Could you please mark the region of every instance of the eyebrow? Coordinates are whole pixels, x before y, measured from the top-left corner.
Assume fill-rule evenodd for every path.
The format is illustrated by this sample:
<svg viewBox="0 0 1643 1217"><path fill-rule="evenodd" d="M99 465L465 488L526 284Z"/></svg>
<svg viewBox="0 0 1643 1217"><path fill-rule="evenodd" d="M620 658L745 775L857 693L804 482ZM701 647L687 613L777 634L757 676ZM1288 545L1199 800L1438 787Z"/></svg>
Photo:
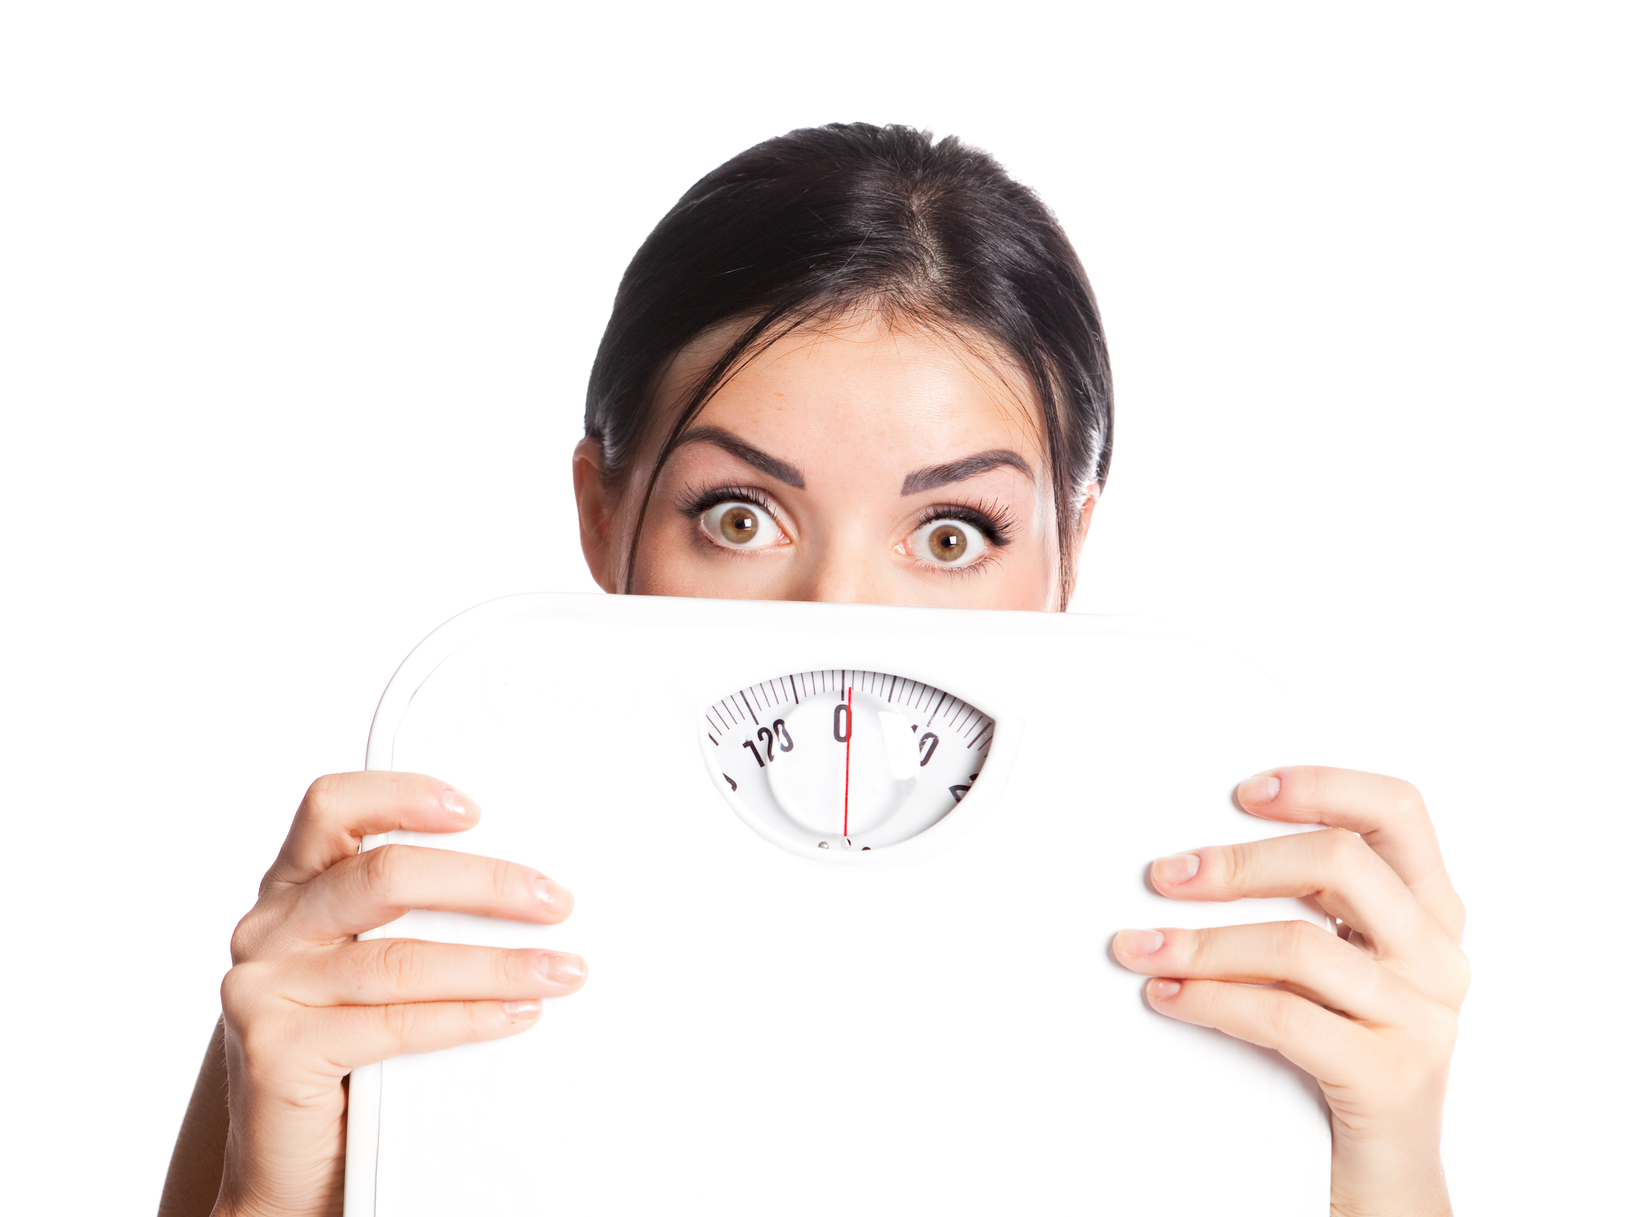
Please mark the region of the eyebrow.
<svg viewBox="0 0 1643 1217"><path fill-rule="evenodd" d="M1032 479L1033 471L1024 458L1010 450L996 449L975 454L949 463L927 467L908 474L903 483L901 494L906 496L933 489L970 478L998 467L1012 467Z"/></svg>
<svg viewBox="0 0 1643 1217"><path fill-rule="evenodd" d="M715 426L692 427L680 438L677 448L694 443L706 443L716 446L756 469L796 489L805 489L805 480L802 473L795 465L780 459L741 439L726 429Z"/></svg>

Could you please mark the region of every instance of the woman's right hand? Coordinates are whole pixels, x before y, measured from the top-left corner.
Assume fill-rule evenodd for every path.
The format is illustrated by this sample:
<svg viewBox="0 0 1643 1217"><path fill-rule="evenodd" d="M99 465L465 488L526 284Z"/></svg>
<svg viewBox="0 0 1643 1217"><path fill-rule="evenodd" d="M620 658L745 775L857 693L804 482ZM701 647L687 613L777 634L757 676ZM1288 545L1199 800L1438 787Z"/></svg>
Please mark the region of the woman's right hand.
<svg viewBox="0 0 1643 1217"><path fill-rule="evenodd" d="M538 924L557 924L571 913L572 895L540 872L512 863L443 850L393 844L358 853L363 837L398 829L429 833L461 832L476 824L480 810L470 799L437 779L408 773L362 772L323 777L310 786L255 905L233 932L232 965L222 984L230 1117L217 1215L328 1214L341 1212L349 1071L390 1057L518 1034L534 1025L544 1000L578 990L586 978L586 964L577 956L555 951L454 945L403 939L354 940L354 935L387 924L413 908L470 913Z"/></svg>

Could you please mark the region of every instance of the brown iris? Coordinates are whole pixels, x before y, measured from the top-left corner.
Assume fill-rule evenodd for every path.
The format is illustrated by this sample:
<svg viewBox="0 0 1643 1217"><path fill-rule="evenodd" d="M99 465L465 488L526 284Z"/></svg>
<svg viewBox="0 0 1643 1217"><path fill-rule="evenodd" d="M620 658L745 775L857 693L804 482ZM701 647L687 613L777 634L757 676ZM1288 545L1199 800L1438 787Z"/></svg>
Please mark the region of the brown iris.
<svg viewBox="0 0 1643 1217"><path fill-rule="evenodd" d="M755 537L759 528L759 522L755 513L746 507L734 506L724 512L720 519L720 532L726 540L735 545L745 545Z"/></svg>
<svg viewBox="0 0 1643 1217"><path fill-rule="evenodd" d="M962 529L950 524L940 526L932 530L929 536L928 546L931 553L938 561L949 563L957 560L963 556L967 547L967 539Z"/></svg>

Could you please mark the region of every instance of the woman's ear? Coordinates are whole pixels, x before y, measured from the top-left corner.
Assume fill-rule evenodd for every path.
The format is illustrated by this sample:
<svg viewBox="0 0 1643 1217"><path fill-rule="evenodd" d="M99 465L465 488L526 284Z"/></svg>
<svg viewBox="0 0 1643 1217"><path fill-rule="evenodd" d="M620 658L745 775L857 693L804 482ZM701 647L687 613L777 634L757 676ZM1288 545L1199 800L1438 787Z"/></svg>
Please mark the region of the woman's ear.
<svg viewBox="0 0 1643 1217"><path fill-rule="evenodd" d="M1090 529L1094 510L1101 491L1101 487L1092 485L1087 491L1086 496L1081 507L1077 546L1081 554Z"/></svg>
<svg viewBox="0 0 1643 1217"><path fill-rule="evenodd" d="M614 594L618 589L619 554L619 530L616 525L616 505L608 494L605 485L603 444L590 436L578 442L573 451L573 485L580 525L581 546L591 575L605 592Z"/></svg>
<svg viewBox="0 0 1643 1217"><path fill-rule="evenodd" d="M1069 603L1075 591L1084 548L1090 529L1094 510L1102 487L1092 485L1088 489L1080 509L1080 515L1072 557L1073 567L1072 576L1066 593Z"/></svg>

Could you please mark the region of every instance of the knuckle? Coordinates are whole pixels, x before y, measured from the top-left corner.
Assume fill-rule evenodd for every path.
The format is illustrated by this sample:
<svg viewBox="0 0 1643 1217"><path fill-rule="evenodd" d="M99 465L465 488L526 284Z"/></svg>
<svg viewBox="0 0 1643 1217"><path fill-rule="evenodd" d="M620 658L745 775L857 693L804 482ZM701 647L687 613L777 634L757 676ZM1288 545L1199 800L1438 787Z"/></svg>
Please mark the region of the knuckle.
<svg viewBox="0 0 1643 1217"><path fill-rule="evenodd" d="M1453 999L1451 1008L1457 1009L1469 990L1472 978L1472 968L1469 958L1458 945L1453 947L1449 966L1449 983L1447 987Z"/></svg>
<svg viewBox="0 0 1643 1217"><path fill-rule="evenodd" d="M402 1050L413 1030L416 1017L414 1004L403 1003L376 1007L384 1035L393 1047L391 1052L396 1053Z"/></svg>
<svg viewBox="0 0 1643 1217"><path fill-rule="evenodd" d="M491 1016L492 1006L488 1002L471 1001L464 1003L464 1012L467 1029L466 1039L470 1040L487 1039L493 1037L495 1024Z"/></svg>
<svg viewBox="0 0 1643 1217"><path fill-rule="evenodd" d="M424 975L424 958L416 942L404 939L389 939L375 957L376 979L386 994L401 996L416 992Z"/></svg>
<svg viewBox="0 0 1643 1217"><path fill-rule="evenodd" d="M1228 886L1235 888L1243 887L1253 874L1256 864L1255 843L1240 843L1221 847L1220 852L1224 883Z"/></svg>
<svg viewBox="0 0 1643 1217"><path fill-rule="evenodd" d="M1306 808L1316 807L1325 795L1323 774L1318 766L1305 765L1286 768L1282 774L1282 789L1296 805Z"/></svg>
<svg viewBox="0 0 1643 1217"><path fill-rule="evenodd" d="M1280 923L1275 936L1274 947L1282 975L1291 977L1303 970L1315 958L1319 944L1318 935L1323 932L1308 922L1293 920Z"/></svg>
<svg viewBox="0 0 1643 1217"><path fill-rule="evenodd" d="M292 1032L277 1003L266 1001L266 978L255 965L240 965L228 971L221 988L224 1025L237 1049L237 1059L250 1076L263 1077L275 1072L291 1055Z"/></svg>
<svg viewBox="0 0 1643 1217"><path fill-rule="evenodd" d="M332 817L338 809L343 787L343 774L328 774L315 779L310 785L299 808L299 818L324 820Z"/></svg>
<svg viewBox="0 0 1643 1217"><path fill-rule="evenodd" d="M233 963L239 965L249 960L254 954L258 945L264 937L259 905L246 914L236 925L230 937L230 956Z"/></svg>
<svg viewBox="0 0 1643 1217"><path fill-rule="evenodd" d="M1199 1012L1209 1024L1219 1027L1226 1025L1231 1020L1234 1013L1230 1000L1230 991L1226 982L1210 981L1194 985L1196 1002Z"/></svg>
<svg viewBox="0 0 1643 1217"><path fill-rule="evenodd" d="M1280 1000L1272 1001L1267 1007L1266 1029L1273 1045L1294 1043L1304 1032L1304 999L1285 994Z"/></svg>
<svg viewBox="0 0 1643 1217"><path fill-rule="evenodd" d="M1392 778L1389 799L1390 808L1402 819L1424 819L1428 814L1424 799L1419 790L1411 783L1402 779Z"/></svg>
<svg viewBox="0 0 1643 1217"><path fill-rule="evenodd" d="M280 953L277 945L282 924L290 915L292 900L284 892L261 896L256 904L237 922L230 936L230 958L233 963L238 964Z"/></svg>
<svg viewBox="0 0 1643 1217"><path fill-rule="evenodd" d="M536 952L524 951L497 951L494 956L494 978L498 993L507 993L540 979L535 973L532 964Z"/></svg>
<svg viewBox="0 0 1643 1217"><path fill-rule="evenodd" d="M1354 867L1362 861L1365 852L1368 848L1357 834L1342 828L1328 828L1312 834L1317 839L1315 843L1321 854L1324 863L1332 872Z"/></svg>
<svg viewBox="0 0 1643 1217"><path fill-rule="evenodd" d="M402 881L408 860L408 847L397 843L390 843L371 849L360 855L359 880L367 896L382 902L390 902Z"/></svg>
<svg viewBox="0 0 1643 1217"><path fill-rule="evenodd" d="M490 859L487 878L493 895L499 904L509 903L515 895L517 887L516 869L512 863L498 859Z"/></svg>
<svg viewBox="0 0 1643 1217"><path fill-rule="evenodd" d="M230 968L224 976L220 986L220 998L225 1017L239 1022L259 1004L257 1000L263 989L263 978L257 965L250 963L240 963Z"/></svg>

